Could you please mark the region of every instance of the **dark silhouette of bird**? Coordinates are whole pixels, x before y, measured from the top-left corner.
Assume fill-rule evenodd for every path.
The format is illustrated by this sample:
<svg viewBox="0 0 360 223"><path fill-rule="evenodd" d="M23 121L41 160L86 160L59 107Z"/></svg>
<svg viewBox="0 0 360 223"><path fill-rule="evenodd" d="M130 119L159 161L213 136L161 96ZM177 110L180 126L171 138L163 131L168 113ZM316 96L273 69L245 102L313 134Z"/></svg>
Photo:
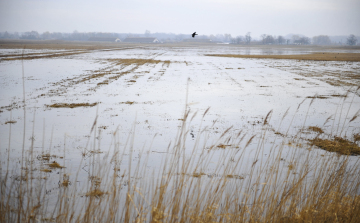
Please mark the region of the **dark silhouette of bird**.
<svg viewBox="0 0 360 223"><path fill-rule="evenodd" d="M193 38L196 37L194 36L199 34L195 34L197 33L195 31L192 35Z"/></svg>

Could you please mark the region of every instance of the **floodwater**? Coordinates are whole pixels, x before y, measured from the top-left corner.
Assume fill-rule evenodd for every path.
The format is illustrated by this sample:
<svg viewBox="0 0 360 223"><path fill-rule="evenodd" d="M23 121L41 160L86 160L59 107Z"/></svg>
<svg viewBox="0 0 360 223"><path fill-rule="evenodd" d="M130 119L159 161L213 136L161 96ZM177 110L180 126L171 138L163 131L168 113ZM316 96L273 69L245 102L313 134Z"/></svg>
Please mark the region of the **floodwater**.
<svg viewBox="0 0 360 223"><path fill-rule="evenodd" d="M348 123L360 107L360 94L353 93L359 83L341 76L347 74L360 75L360 62L335 62L232 58L205 56L205 54L282 54L309 53L309 50L273 49L240 49L229 46L201 47L174 47L148 46L139 48L90 52L70 56L22 60L0 61L0 139L1 163L5 164L9 156L14 168L18 167L17 161L22 154L22 147L27 151L34 148L34 156L49 153L58 157L53 159L66 166L66 172L77 172L83 154L104 156L115 146L115 141L120 148L133 149L133 161L144 151L150 154L148 168L157 167L170 146L173 145L183 123L185 109L190 112L186 124L186 143L189 156L199 134L206 143L197 146L197 154L210 148L211 144L220 145L219 137L229 128L226 149L235 149L230 138L242 131L245 136L242 146L254 135L253 143L258 141L263 134L265 117L272 110L271 115L268 120L268 140L263 145L265 149L277 140L287 142L297 137L303 140L304 152L307 148L306 139L317 135L303 130L310 126L320 126L327 134L349 136L360 131L360 119ZM48 107L58 103L98 103L92 107ZM80 174L86 175L89 164L82 163ZM0 50L0 54L22 53L22 51ZM130 65L123 59L136 59ZM215 154L213 162L222 162ZM157 62L142 63L143 59ZM319 153L327 153L318 149L313 149ZM344 82L338 85L333 84L340 80ZM204 172L211 173L211 168ZM212 149L224 150L216 147Z"/></svg>

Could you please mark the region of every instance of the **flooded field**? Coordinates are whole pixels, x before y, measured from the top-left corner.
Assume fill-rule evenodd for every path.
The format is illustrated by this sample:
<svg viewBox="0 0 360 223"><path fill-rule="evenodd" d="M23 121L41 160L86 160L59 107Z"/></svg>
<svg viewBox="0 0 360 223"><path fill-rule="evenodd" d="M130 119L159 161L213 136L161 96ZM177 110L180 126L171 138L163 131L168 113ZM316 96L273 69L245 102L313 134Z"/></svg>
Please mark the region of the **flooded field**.
<svg viewBox="0 0 360 223"><path fill-rule="evenodd" d="M360 133L360 61L324 61L288 59L224 57L220 55L302 55L312 53L353 53L359 58L360 50L328 48L330 49L290 47L268 48L225 45L132 45L109 48L45 49L0 49L0 131L1 167L2 181L9 172L15 177L7 179L4 191L10 193L9 185L16 184L27 174L43 183L30 182L30 186L41 185L46 192L44 197L49 207L58 207L58 196L64 186L77 188L72 194L80 205L86 205L85 197L109 196L111 188L103 182L110 182L114 170L119 187L131 194L137 194L152 200L151 185L161 181L166 173L171 172L173 177L184 175L193 179L205 178L198 191L205 190L207 184L216 179L228 178L232 184L226 189L237 188L238 182L242 181L241 185L256 185L261 192L267 183L268 160L279 159L279 165L287 170L281 176L289 177L289 170L295 176L303 176L303 164L326 163L330 160L346 161L352 171L358 172ZM343 156L325 151L326 145L343 140L347 144L342 144L341 148L350 147L354 149L341 153L354 156ZM137 215L150 220L148 211L143 216L134 209L114 219L135 221ZM313 170L306 172L308 180L314 179L319 173ZM131 202L124 196L124 202L116 208L128 207ZM167 169L163 166L170 161L179 169ZM353 189L359 194L358 176ZM73 205L76 213L81 213L86 207L78 209ZM216 203L230 202L219 197ZM253 183L253 173L259 173ZM145 201L139 201L142 207L146 206ZM143 191L130 186L149 189ZM50 220L56 218L53 210ZM28 216L35 215L30 209ZM168 185L177 185L172 180ZM49 214L43 208L41 213ZM172 210L173 215L180 213ZM134 197L135 203L140 199Z"/></svg>

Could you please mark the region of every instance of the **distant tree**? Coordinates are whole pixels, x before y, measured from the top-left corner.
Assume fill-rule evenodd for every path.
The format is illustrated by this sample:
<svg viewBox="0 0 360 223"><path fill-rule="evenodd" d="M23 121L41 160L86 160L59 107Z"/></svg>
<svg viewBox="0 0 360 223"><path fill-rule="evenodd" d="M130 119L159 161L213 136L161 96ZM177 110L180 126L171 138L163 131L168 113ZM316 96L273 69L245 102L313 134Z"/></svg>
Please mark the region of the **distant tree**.
<svg viewBox="0 0 360 223"><path fill-rule="evenodd" d="M213 41L215 41L217 39L215 35L211 34L210 34L209 38Z"/></svg>
<svg viewBox="0 0 360 223"><path fill-rule="evenodd" d="M231 34L226 34L225 32L224 37L224 38L226 42L230 42L232 37L231 38Z"/></svg>
<svg viewBox="0 0 360 223"><path fill-rule="evenodd" d="M9 34L6 30L3 36L4 39L10 39L11 36L10 33Z"/></svg>
<svg viewBox="0 0 360 223"><path fill-rule="evenodd" d="M216 39L219 41L224 41L224 35L222 34L216 34Z"/></svg>
<svg viewBox="0 0 360 223"><path fill-rule="evenodd" d="M310 44L310 38L303 36L305 37L300 37L292 42L294 42L294 44L305 45Z"/></svg>
<svg viewBox="0 0 360 223"><path fill-rule="evenodd" d="M236 39L236 44L241 44L243 41L243 37L242 36L238 36L234 39Z"/></svg>
<svg viewBox="0 0 360 223"><path fill-rule="evenodd" d="M63 34L59 32L55 32L51 34L52 38L57 39L63 39Z"/></svg>
<svg viewBox="0 0 360 223"><path fill-rule="evenodd" d="M43 39L51 39L51 35L50 32L47 31L43 33L42 36Z"/></svg>
<svg viewBox="0 0 360 223"><path fill-rule="evenodd" d="M275 41L274 37L270 35L267 35L265 38L265 43L263 44L273 44Z"/></svg>
<svg viewBox="0 0 360 223"><path fill-rule="evenodd" d="M20 37L19 33L18 32L14 32L14 38L17 39Z"/></svg>
<svg viewBox="0 0 360 223"><path fill-rule="evenodd" d="M265 41L267 34L262 34L260 37L262 41L262 44L265 44Z"/></svg>
<svg viewBox="0 0 360 223"><path fill-rule="evenodd" d="M148 37L151 35L151 32L148 30L145 31L145 36Z"/></svg>
<svg viewBox="0 0 360 223"><path fill-rule="evenodd" d="M358 41L355 35L351 34L347 39L347 44L353 46L351 45L356 45L357 41Z"/></svg>
<svg viewBox="0 0 360 223"><path fill-rule="evenodd" d="M252 37L251 39L251 34L249 31L245 36L245 40L246 44L250 44Z"/></svg>
<svg viewBox="0 0 360 223"><path fill-rule="evenodd" d="M39 33L36 31L33 31L29 32L25 32L21 37L21 39L38 39L39 37Z"/></svg>
<svg viewBox="0 0 360 223"><path fill-rule="evenodd" d="M260 36L262 39L262 44L274 44L275 42L275 38L273 36L265 34L263 34Z"/></svg>
<svg viewBox="0 0 360 223"><path fill-rule="evenodd" d="M311 41L309 37L301 37L300 39L300 43L305 45L310 44Z"/></svg>
<svg viewBox="0 0 360 223"><path fill-rule="evenodd" d="M329 45L331 44L331 40L330 40L329 36L325 35L320 35L318 36L314 36L313 39L313 44L320 45Z"/></svg>
<svg viewBox="0 0 360 223"><path fill-rule="evenodd" d="M281 45L282 44L286 42L284 41L286 41L284 37L280 35L280 36L277 37L276 42Z"/></svg>

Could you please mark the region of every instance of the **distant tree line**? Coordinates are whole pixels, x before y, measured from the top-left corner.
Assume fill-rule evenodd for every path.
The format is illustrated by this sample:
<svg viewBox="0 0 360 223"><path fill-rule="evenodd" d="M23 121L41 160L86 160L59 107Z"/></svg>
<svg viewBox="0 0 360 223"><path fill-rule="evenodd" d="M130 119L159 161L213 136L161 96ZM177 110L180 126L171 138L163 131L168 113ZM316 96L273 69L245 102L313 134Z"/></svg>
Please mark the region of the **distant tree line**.
<svg viewBox="0 0 360 223"><path fill-rule="evenodd" d="M347 44L350 45L356 45L358 41L355 35L351 34L347 39Z"/></svg>
<svg viewBox="0 0 360 223"><path fill-rule="evenodd" d="M319 45L345 44L350 45L358 45L358 40L356 36L352 34L345 38L343 36L337 37L335 42L334 37L330 37L326 35L319 35L311 38L301 35L289 35L285 36L279 35L278 36L267 34L262 34L259 39L253 38L250 32L248 32L243 36L238 36L234 37L230 34L227 33L223 34L199 35L195 38L202 39L209 39L213 42L220 42L232 44L253 44L276 45L292 44L299 45L306 45L310 44ZM93 37L115 37L123 40L128 37L154 37L163 42L178 42L190 38L190 34L157 33L152 33L147 29L143 34L121 33L95 32L80 32L76 30L71 33L51 32L38 33L37 31L31 31L22 33L16 32L12 33L6 32L0 32L0 39L18 39L41 40L58 40L81 41L86 41Z"/></svg>

